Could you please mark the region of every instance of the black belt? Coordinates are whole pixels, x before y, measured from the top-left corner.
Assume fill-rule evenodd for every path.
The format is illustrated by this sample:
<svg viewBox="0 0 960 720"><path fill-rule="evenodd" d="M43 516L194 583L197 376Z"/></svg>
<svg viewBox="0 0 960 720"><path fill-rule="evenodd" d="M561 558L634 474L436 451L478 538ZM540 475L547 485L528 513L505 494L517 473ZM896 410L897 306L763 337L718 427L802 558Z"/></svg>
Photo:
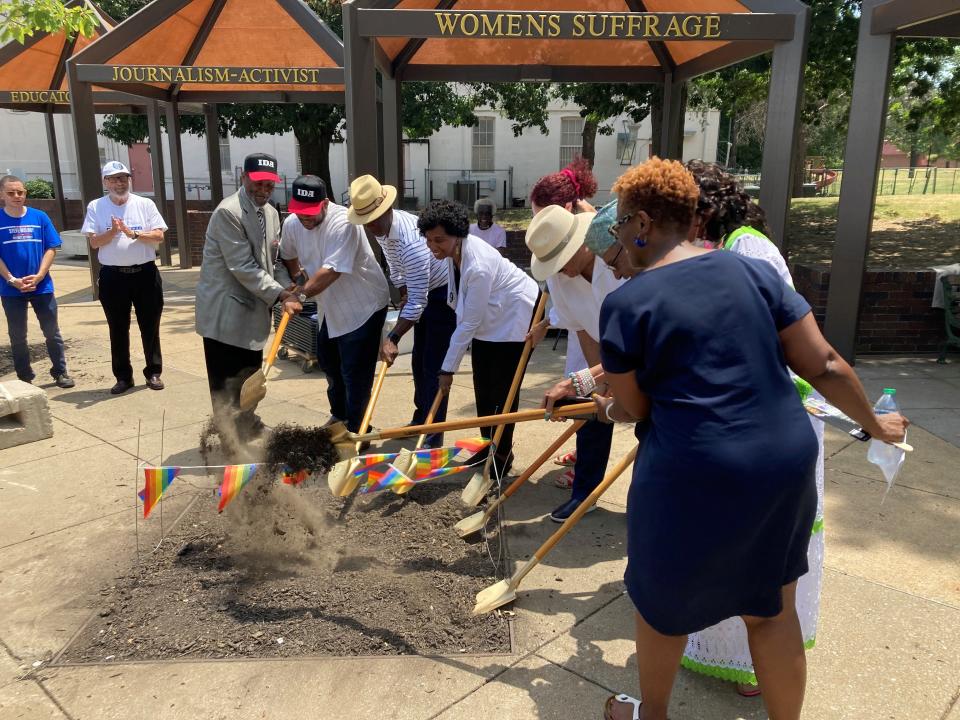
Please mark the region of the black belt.
<svg viewBox="0 0 960 720"><path fill-rule="evenodd" d="M144 264L128 266L122 266L102 265L103 268L127 274L137 273L150 265L154 265L154 263L144 263Z"/></svg>

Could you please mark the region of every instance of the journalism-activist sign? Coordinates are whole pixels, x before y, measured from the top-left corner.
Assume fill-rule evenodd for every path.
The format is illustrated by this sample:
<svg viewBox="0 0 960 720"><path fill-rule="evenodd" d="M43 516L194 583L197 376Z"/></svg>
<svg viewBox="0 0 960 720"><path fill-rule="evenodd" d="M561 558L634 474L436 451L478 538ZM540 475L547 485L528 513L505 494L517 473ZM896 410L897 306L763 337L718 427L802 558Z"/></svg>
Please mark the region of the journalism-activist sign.
<svg viewBox="0 0 960 720"><path fill-rule="evenodd" d="M634 39L701 40L719 39L721 35L721 16L716 14L622 13L473 12L434 12L440 36L506 38Z"/></svg>
<svg viewBox="0 0 960 720"><path fill-rule="evenodd" d="M229 84L255 84L310 85L322 84L326 80L320 76L328 68L290 67L229 67L207 66L155 66L121 65L102 68L110 72L107 78L89 78L94 81L126 83Z"/></svg>

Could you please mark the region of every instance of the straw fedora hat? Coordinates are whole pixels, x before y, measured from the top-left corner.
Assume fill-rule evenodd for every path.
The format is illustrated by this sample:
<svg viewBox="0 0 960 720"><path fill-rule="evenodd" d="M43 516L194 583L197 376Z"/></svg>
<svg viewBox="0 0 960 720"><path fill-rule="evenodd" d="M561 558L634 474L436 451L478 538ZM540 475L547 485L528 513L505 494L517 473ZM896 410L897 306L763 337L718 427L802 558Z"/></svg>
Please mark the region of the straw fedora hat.
<svg viewBox="0 0 960 720"><path fill-rule="evenodd" d="M533 219L526 232L525 242L532 254L531 273L536 280L541 281L559 272L584 244L585 236L596 213L580 213L575 215L560 206L552 205L540 211Z"/></svg>
<svg viewBox="0 0 960 720"><path fill-rule="evenodd" d="M356 225L363 225L373 221L392 208L397 196L397 189L390 185L382 185L373 175L364 175L355 179L350 186L350 206L347 217L349 222Z"/></svg>

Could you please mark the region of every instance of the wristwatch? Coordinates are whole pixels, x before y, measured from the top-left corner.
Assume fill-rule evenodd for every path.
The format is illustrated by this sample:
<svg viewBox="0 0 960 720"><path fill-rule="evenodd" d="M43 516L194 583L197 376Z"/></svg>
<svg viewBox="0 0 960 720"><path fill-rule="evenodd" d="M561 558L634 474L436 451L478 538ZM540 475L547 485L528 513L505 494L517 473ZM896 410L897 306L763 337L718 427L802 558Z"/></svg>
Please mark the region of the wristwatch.
<svg viewBox="0 0 960 720"><path fill-rule="evenodd" d="M6 283L12 286L15 286L19 279L11 275L11 276L7 278Z"/></svg>
<svg viewBox="0 0 960 720"><path fill-rule="evenodd" d="M399 344L401 338L402 337L395 332L388 333L388 340L395 345Z"/></svg>
<svg viewBox="0 0 960 720"><path fill-rule="evenodd" d="M141 233L137 230L133 230L135 231L132 231L132 239L136 241L139 237Z"/></svg>
<svg viewBox="0 0 960 720"><path fill-rule="evenodd" d="M297 298L301 304L307 301L307 295L302 292L297 295Z"/></svg>

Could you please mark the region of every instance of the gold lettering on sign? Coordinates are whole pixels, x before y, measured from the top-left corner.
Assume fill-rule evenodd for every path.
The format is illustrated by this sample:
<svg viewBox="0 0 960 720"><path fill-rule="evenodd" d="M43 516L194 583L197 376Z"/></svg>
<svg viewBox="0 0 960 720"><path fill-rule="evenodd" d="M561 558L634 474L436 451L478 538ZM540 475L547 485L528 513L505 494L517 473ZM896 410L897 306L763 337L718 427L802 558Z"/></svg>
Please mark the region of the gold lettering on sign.
<svg viewBox="0 0 960 720"><path fill-rule="evenodd" d="M526 37L543 37L545 28L546 16L545 14L536 15L530 14L527 17L527 24Z"/></svg>
<svg viewBox="0 0 960 720"><path fill-rule="evenodd" d="M587 17L583 14L577 14L573 16L573 37L583 37L586 31L585 21Z"/></svg>
<svg viewBox="0 0 960 720"><path fill-rule="evenodd" d="M643 21L642 16L634 14L629 15L626 36L631 38L638 34L642 33L641 25Z"/></svg>
<svg viewBox="0 0 960 720"><path fill-rule="evenodd" d="M720 35L720 17L717 15L711 15L706 17L706 31L704 35L705 38L718 38Z"/></svg>
<svg viewBox="0 0 960 720"><path fill-rule="evenodd" d="M480 23L478 16L474 14L468 14L461 17L460 28L464 35L471 36L475 35L479 31ZM468 24L470 25L470 29L468 31Z"/></svg>
<svg viewBox="0 0 960 720"><path fill-rule="evenodd" d="M681 37L680 25L676 16L672 16L668 25L667 29L664 34L665 37L675 37L673 38Z"/></svg>
<svg viewBox="0 0 960 720"><path fill-rule="evenodd" d="M506 15L507 21L507 28L506 37L521 37L522 35L521 23L523 16L515 13L510 13Z"/></svg>
<svg viewBox="0 0 960 720"><path fill-rule="evenodd" d="M624 29L626 18L622 15L615 15L611 17L610 26L610 37L615 38L620 37Z"/></svg>
<svg viewBox="0 0 960 720"><path fill-rule="evenodd" d="M589 35L592 37L600 37L605 34L607 15L602 15L598 16L592 13L588 16L589 20ZM596 25L597 18L603 21L599 28Z"/></svg>
<svg viewBox="0 0 960 720"><path fill-rule="evenodd" d="M485 36L503 36L502 25L502 21L503 17L500 13L494 16L494 21L491 21L491 17L488 15L482 15L483 28L481 34Z"/></svg>
<svg viewBox="0 0 960 720"><path fill-rule="evenodd" d="M645 22L644 37L660 37L659 27L660 17L653 15L645 15L644 18Z"/></svg>
<svg viewBox="0 0 960 720"><path fill-rule="evenodd" d="M70 96L69 91L10 91L10 102L19 104L36 103L47 103L62 104L70 102Z"/></svg>
<svg viewBox="0 0 960 720"><path fill-rule="evenodd" d="M453 15L450 13L435 13L441 34L453 34L456 28L456 22Z"/></svg>
<svg viewBox="0 0 960 720"><path fill-rule="evenodd" d="M549 37L558 37L561 32L560 16L558 15L552 14L548 16L549 33Z"/></svg>

